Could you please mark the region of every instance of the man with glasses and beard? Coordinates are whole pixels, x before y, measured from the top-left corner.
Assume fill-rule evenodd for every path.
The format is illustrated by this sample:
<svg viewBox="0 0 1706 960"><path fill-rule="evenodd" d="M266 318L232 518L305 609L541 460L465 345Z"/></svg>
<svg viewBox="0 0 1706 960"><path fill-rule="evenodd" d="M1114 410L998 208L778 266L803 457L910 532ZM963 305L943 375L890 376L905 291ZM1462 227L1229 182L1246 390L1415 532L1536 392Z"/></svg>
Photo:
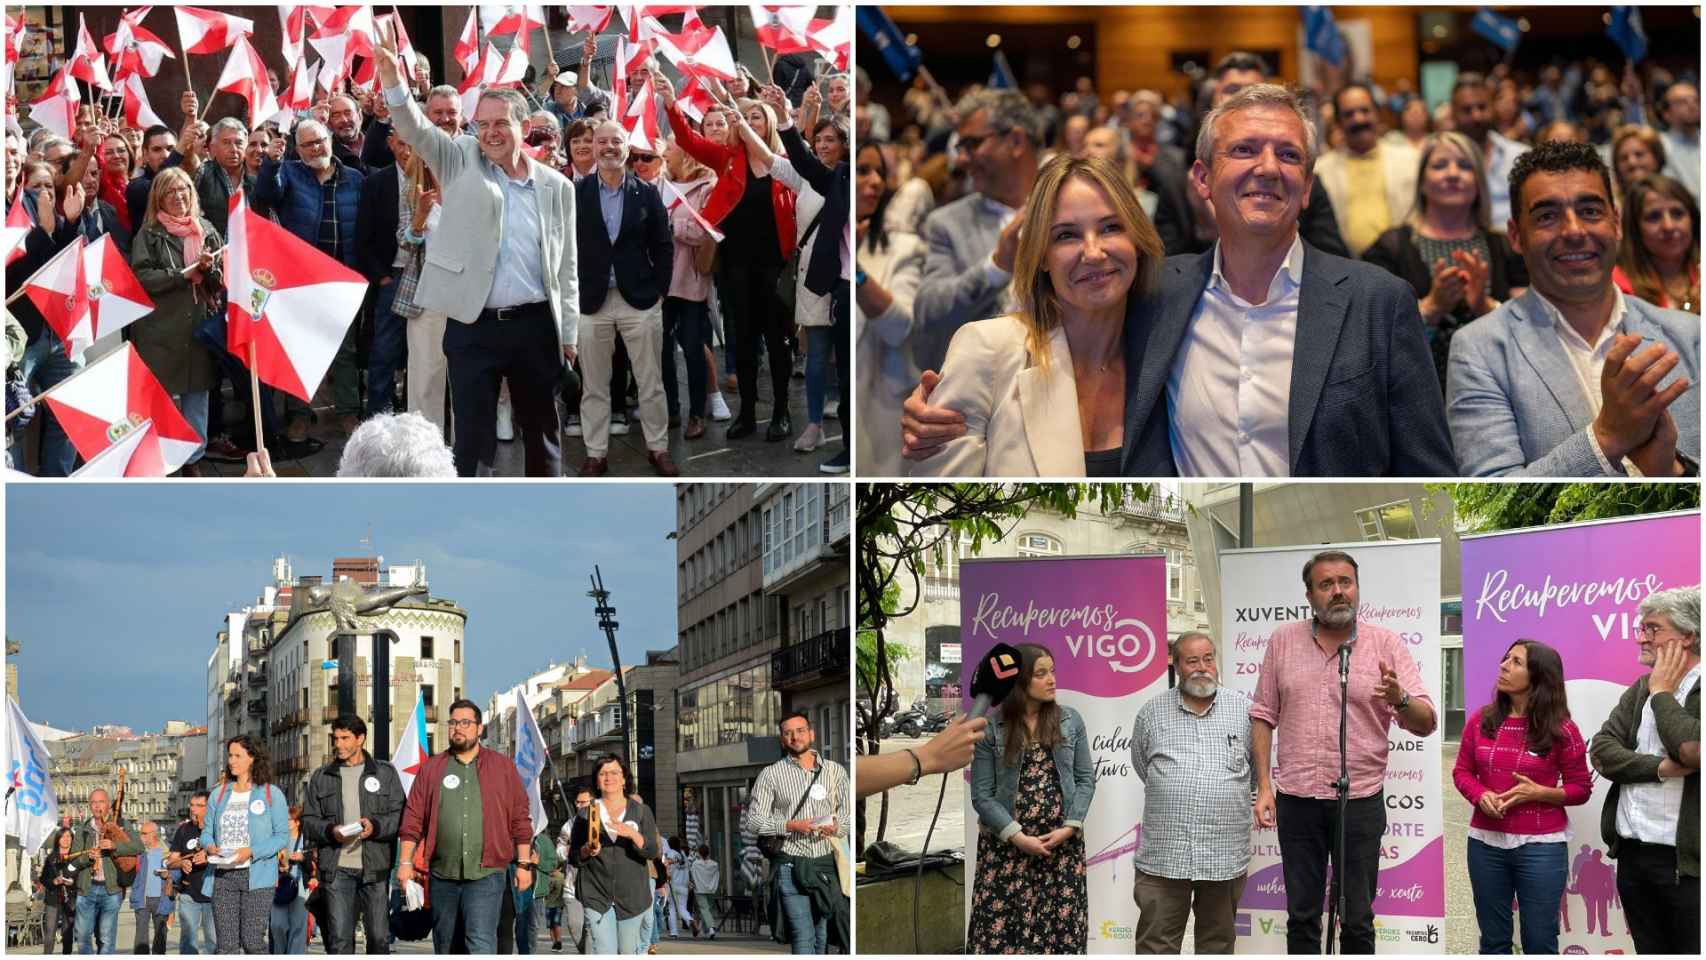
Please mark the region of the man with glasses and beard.
<svg viewBox="0 0 1706 960"><path fill-rule="evenodd" d="M849 779L843 766L822 758L813 747L814 733L809 719L801 712L790 712L779 721L780 740L786 755L756 777L742 825L745 831L760 837L784 836L781 853L772 857L773 901L777 898L793 954L825 954L832 942L841 945L833 952L848 952L848 899L838 884L833 845L845 842L849 826Z"/></svg>
<svg viewBox="0 0 1706 960"><path fill-rule="evenodd" d="M1336 782L1341 768L1336 736L1341 706L1339 679L1341 647L1348 650L1346 762L1350 783L1345 828L1345 902L1340 949L1344 954L1375 953L1373 901L1378 879L1380 842L1386 830L1386 809L1382 791L1389 751L1388 731L1394 723L1418 737L1433 733L1438 715L1424 688L1417 665L1397 633L1359 619L1360 600L1357 562L1346 552L1328 550L1317 554L1303 565L1302 576L1313 619L1278 626L1269 640L1250 713L1256 780L1255 818L1260 827L1277 827L1287 899L1287 953L1321 953L1321 921L1337 812ZM1269 767L1276 729L1284 747L1276 773Z"/></svg>
<svg viewBox="0 0 1706 960"><path fill-rule="evenodd" d="M1351 82L1333 94L1334 120L1343 135L1343 147L1325 152L1316 165L1317 185L1329 195L1341 236L1352 258L1358 258L1386 229L1402 224L1413 202L1420 160L1419 151L1405 142L1395 143L1383 141L1379 127L1379 112L1371 87L1362 82Z"/></svg>
<svg viewBox="0 0 1706 960"><path fill-rule="evenodd" d="M425 760L411 788L398 837L402 844L396 881L401 887L416 878L417 862L430 869L434 952L450 953L459 926L463 928L466 953L494 954L502 897L510 894L505 875L509 864L516 861L515 890L526 891L535 880L529 858L533 832L527 795L513 761L499 752L481 749L482 715L477 704L462 698L449 706L450 748Z"/></svg>
<svg viewBox="0 0 1706 960"><path fill-rule="evenodd" d="M1147 955L1179 955L1188 918L1195 912L1195 953L1232 954L1235 942L1235 914L1247 877L1253 772L1249 698L1239 691L1220 688L1213 639L1203 632L1188 632L1171 644L1170 657L1180 683L1149 700L1136 714L1131 741L1133 768L1145 785L1142 841L1134 860L1136 875L1134 898L1140 911L1135 952Z"/></svg>

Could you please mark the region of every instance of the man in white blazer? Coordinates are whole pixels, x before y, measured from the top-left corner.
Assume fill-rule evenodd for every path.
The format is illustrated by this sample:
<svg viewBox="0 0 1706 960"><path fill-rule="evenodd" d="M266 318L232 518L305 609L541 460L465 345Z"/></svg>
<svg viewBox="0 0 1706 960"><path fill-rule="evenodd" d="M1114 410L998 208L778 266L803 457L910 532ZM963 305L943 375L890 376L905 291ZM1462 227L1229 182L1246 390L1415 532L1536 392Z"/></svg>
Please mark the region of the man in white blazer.
<svg viewBox="0 0 1706 960"><path fill-rule="evenodd" d="M1344 136L1344 146L1324 153L1315 166L1316 184L1329 195L1339 230L1351 258L1358 258L1384 230L1402 224L1413 205L1420 160L1419 151L1407 144L1382 143L1377 123L1378 111L1369 86L1353 81L1334 94L1334 121Z"/></svg>
<svg viewBox="0 0 1706 960"><path fill-rule="evenodd" d="M416 299L423 308L449 316L444 339L456 429L453 449L459 476L490 475L495 458L497 404L501 380L508 379L515 426L523 441L527 476L561 476L560 426L555 399L564 360L573 360L578 324L579 297L573 184L522 152L531 112L519 92L491 89L481 95L474 114L477 136L453 138L431 124L412 100L398 68L394 36L386 30L376 55L380 78L398 135L420 155L439 180L443 208L440 228L429 234Z"/></svg>

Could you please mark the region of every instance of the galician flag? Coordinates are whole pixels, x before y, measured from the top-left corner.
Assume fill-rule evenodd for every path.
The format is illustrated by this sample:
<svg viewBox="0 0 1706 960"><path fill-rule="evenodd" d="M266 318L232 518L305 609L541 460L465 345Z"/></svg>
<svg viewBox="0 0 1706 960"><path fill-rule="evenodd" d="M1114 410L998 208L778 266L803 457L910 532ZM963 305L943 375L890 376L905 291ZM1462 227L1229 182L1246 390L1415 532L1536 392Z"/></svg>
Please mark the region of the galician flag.
<svg viewBox="0 0 1706 960"><path fill-rule="evenodd" d="M5 835L17 837L26 854L40 849L57 827L58 807L50 777L51 761L48 753L15 700L8 696L7 726L5 742L6 754L0 761L5 764L8 774L5 814Z"/></svg>
<svg viewBox="0 0 1706 960"><path fill-rule="evenodd" d="M517 723L515 739L515 751L513 759L529 799L530 815L535 836L548 829L548 816L542 799L541 778L545 767L549 762L547 746L533 713L526 703L524 692L518 688L516 709Z"/></svg>
<svg viewBox="0 0 1706 960"><path fill-rule="evenodd" d="M398 774L405 797L409 794L415 778L428 754L426 750L427 737L423 694L418 692L416 702L410 716L410 722L403 728L391 761Z"/></svg>

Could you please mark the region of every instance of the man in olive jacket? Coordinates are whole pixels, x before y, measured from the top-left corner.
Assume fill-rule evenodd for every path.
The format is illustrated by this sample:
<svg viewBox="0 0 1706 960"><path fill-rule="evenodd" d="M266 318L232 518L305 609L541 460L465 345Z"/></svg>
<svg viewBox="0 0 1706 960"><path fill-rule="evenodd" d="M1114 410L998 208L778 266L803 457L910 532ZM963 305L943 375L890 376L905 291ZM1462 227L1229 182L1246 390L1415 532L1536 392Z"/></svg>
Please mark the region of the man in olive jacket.
<svg viewBox="0 0 1706 960"><path fill-rule="evenodd" d="M132 822L113 819L112 801L106 790L97 788L89 796L90 819L74 826L73 852L100 848L100 854L89 861L78 857L77 863L88 865L77 873L77 899L75 931L81 953L93 953L92 939L98 926L102 952L112 953L117 940L118 921L123 898L120 890L136 880L135 870L121 871L115 858L139 856L143 851L139 832ZM127 841L101 837L103 826L115 824L129 837Z"/></svg>
<svg viewBox="0 0 1706 960"><path fill-rule="evenodd" d="M336 758L316 771L308 782L302 819L304 841L318 849L319 879L326 892L327 953L354 953L355 914L361 913L369 953L388 953L389 878L395 859L397 839L406 798L394 766L378 761L365 751L366 725L358 715L341 715L332 725ZM338 828L358 825L362 830L345 835Z"/></svg>
<svg viewBox="0 0 1706 960"><path fill-rule="evenodd" d="M1653 669L1629 687L1590 744L1593 767L1612 784L1602 809L1601 833L1610 856L1617 861L1617 888L1638 953L1700 954L1700 775L1700 590L1697 586L1656 592L1640 605L1640 663Z"/></svg>

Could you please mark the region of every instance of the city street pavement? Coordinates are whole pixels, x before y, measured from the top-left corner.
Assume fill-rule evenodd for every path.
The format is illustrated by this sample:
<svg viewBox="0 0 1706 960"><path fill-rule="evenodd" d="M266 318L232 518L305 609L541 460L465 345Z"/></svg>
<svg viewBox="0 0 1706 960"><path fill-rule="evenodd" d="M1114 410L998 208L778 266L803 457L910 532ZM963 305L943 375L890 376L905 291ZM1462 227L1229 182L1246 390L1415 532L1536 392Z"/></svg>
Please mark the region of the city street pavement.
<svg viewBox="0 0 1706 960"><path fill-rule="evenodd" d="M823 428L829 442L809 453L796 452L792 447L806 426L805 380L797 376L790 381L790 412L794 433L785 441L769 442L763 438L772 409L768 372L760 367L759 426L753 435L731 442L724 437L730 422L706 420L706 434L693 441L683 440L681 427L670 430L670 455L684 476L823 477L818 465L839 451L843 431L842 420L826 416ZM315 397L316 422L310 425L309 437L322 445L316 452L292 458L276 456L272 465L280 477L335 477L347 436L341 431L333 406L330 378ZM609 437L610 478L642 478L655 476L648 461L644 436L637 417L632 416L629 434ZM524 476L524 455L520 440L499 443L494 473L501 477ZM565 475L575 477L587 453L582 438L563 435L561 443ZM203 460L206 476L229 477L243 475L244 465ZM252 430L233 422L244 414L245 403L227 401L226 412L234 433L251 434ZM684 419L686 414L686 366L678 353L677 372ZM725 388L723 397L733 413L738 412L738 393ZM836 399L832 372L828 400ZM719 375L724 374L719 350ZM796 362L803 370L803 359Z"/></svg>
<svg viewBox="0 0 1706 960"><path fill-rule="evenodd" d="M788 947L766 938L721 935L715 940L696 940L690 937L678 940L665 937L657 944L658 955L786 954ZM131 954L135 941L135 925L131 914L127 909L119 921L119 939L116 954ZM430 938L415 942L399 940L391 946L391 952L398 954L432 954L432 943ZM535 954L552 955L550 937L546 933L540 937ZM311 955L324 955L325 951L317 933L307 952ZM173 955L177 953L178 931L174 925L167 942ZM365 953L365 938L357 934L357 953ZM7 953L38 952L33 948L8 948ZM8 898L7 909L8 914L21 907ZM562 955L574 955L572 945L565 943Z"/></svg>
<svg viewBox="0 0 1706 960"><path fill-rule="evenodd" d="M1446 917L1444 923L1447 953L1468 954L1476 952L1479 936L1466 862L1466 840L1471 811L1450 781L1457 754L1457 745L1446 743L1442 752L1440 776L1445 842ZM941 785L940 777L929 777L914 786L901 786L891 791L886 839L913 852L921 848ZM950 775L940 817L929 844L932 850L964 848L967 785L963 775ZM874 840L880 801L873 797L867 809L867 843ZM921 745L923 740L887 739L882 742L884 753ZM1194 952L1192 935L1187 931L1184 953Z"/></svg>

